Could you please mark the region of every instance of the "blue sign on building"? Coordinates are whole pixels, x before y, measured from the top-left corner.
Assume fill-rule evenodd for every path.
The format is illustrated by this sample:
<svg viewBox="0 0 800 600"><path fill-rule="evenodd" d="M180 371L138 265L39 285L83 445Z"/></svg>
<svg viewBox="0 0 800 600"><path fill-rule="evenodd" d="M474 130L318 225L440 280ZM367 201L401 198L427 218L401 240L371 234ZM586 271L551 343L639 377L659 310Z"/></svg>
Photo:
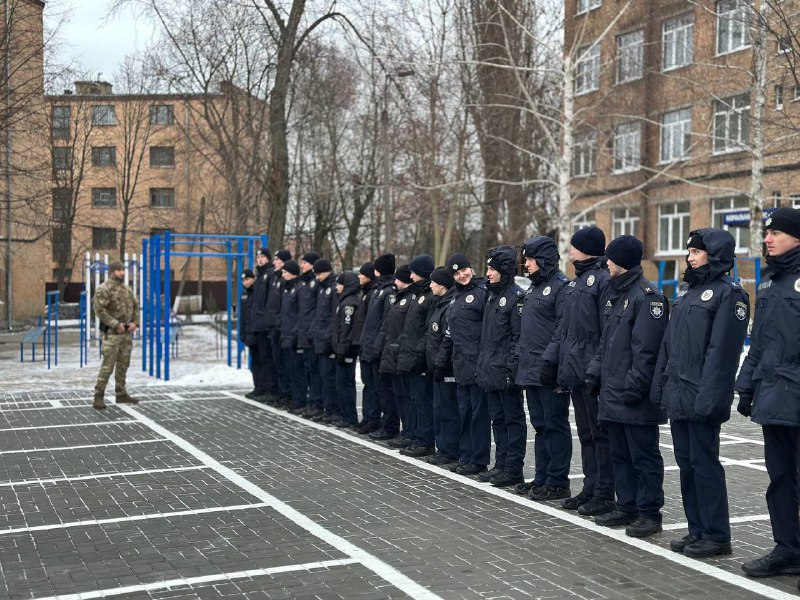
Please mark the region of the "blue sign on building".
<svg viewBox="0 0 800 600"><path fill-rule="evenodd" d="M740 211L730 212L723 214L723 224L729 227L749 227L750 221L750 210L742 210ZM766 208L763 212L763 219L765 220L778 208Z"/></svg>

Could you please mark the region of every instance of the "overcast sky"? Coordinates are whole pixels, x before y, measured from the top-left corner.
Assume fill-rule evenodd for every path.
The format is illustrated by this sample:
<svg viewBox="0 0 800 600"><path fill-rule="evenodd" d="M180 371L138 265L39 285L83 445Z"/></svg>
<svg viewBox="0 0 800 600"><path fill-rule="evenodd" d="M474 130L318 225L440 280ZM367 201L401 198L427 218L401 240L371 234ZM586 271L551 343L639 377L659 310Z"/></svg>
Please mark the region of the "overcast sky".
<svg viewBox="0 0 800 600"><path fill-rule="evenodd" d="M111 80L116 69L126 55L145 47L150 38L152 28L143 21L138 22L130 12L109 20L105 19L108 8L108 0L64 0L59 7L48 2L45 6L45 20L52 22L63 16L64 11L69 11L67 20L62 27L59 37L65 58L58 62L67 62L71 60L85 69L95 77L101 72L100 79ZM54 7L48 12L48 6Z"/></svg>

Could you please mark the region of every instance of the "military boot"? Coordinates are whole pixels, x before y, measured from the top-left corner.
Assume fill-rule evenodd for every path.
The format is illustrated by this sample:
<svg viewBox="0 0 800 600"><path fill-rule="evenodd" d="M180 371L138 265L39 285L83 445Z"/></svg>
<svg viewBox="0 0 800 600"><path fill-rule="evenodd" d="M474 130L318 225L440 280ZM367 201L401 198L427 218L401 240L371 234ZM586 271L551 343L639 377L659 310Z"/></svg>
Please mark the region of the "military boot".
<svg viewBox="0 0 800 600"><path fill-rule="evenodd" d="M129 403L134 404L139 402L139 400L128 395L127 392L123 392L116 395L116 403Z"/></svg>
<svg viewBox="0 0 800 600"><path fill-rule="evenodd" d="M94 395L94 400L93 407L96 409L105 409L106 405L104 402L104 392L100 392L96 391Z"/></svg>

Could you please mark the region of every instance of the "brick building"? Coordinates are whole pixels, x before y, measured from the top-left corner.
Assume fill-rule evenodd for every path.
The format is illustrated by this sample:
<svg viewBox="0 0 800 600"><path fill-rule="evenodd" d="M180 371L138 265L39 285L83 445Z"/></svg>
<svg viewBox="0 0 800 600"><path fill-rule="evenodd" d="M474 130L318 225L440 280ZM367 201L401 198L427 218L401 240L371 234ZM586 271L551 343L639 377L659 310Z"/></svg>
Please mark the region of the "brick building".
<svg viewBox="0 0 800 600"><path fill-rule="evenodd" d="M578 57L574 82L576 119L571 187L576 228L592 223L602 227L610 238L625 233L636 234L645 244L648 276L657 278L656 263L665 261L665 279L679 279L685 267L685 242L691 229L707 226L727 227L736 238L738 256L747 256L750 243L747 223L757 126L764 132L763 206L800 206L800 183L795 179L800 165L795 123L800 114L800 91L790 70L791 36L783 36L777 18L767 34L766 104L762 119L756 121L752 115L756 96L753 41L758 17L752 10L752 3L741 0L662 0L658 2L626 2L622 0L567 0L565 7L565 51ZM781 3L788 13L792 0Z"/></svg>

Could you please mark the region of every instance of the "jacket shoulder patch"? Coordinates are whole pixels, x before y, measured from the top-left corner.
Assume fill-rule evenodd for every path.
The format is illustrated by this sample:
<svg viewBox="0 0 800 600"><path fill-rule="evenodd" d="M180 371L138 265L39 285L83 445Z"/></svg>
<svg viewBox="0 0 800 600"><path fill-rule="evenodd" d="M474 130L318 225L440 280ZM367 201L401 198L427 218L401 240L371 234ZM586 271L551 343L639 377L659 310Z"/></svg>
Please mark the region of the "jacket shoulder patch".
<svg viewBox="0 0 800 600"><path fill-rule="evenodd" d="M664 314L664 302L658 301L650 301L650 313L652 317L656 319L660 319Z"/></svg>

